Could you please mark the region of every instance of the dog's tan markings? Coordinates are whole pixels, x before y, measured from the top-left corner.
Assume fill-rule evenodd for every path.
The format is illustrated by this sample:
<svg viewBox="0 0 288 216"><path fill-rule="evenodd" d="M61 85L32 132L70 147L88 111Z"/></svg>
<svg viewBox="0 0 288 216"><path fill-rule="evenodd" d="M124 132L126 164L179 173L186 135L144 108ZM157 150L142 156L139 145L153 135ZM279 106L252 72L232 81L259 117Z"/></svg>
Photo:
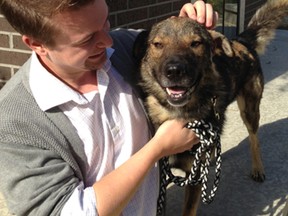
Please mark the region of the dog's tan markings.
<svg viewBox="0 0 288 216"><path fill-rule="evenodd" d="M256 109L254 113L257 115L252 116L246 111L249 110L254 110L251 107L251 102L250 104L246 97L245 99L241 94L237 98L237 102L240 112L241 117L245 125L246 125L249 136L250 147L252 159L252 177L255 181L262 182L265 180L264 168L261 157L259 140L258 137L258 124L260 117L259 108L260 102L253 108ZM251 124L251 122L257 122L257 124ZM258 96L261 97L261 94ZM257 120L252 120L252 119L256 119Z"/></svg>
<svg viewBox="0 0 288 216"><path fill-rule="evenodd" d="M227 56L232 57L234 56L234 53L229 40L223 35L221 33L214 31L210 30L212 31L209 31L213 40L214 48L214 53L220 55L223 51Z"/></svg>
<svg viewBox="0 0 288 216"><path fill-rule="evenodd" d="M236 56L242 59L243 60L248 57L251 61L256 61L255 56L251 54L251 52L242 44L236 41L233 41L232 43L232 47L234 51L235 55Z"/></svg>
<svg viewBox="0 0 288 216"><path fill-rule="evenodd" d="M150 43L149 49L151 49L150 51L152 59L153 58L159 58L161 57L163 53L171 43L168 38L167 38L163 36L158 36L154 38Z"/></svg>
<svg viewBox="0 0 288 216"><path fill-rule="evenodd" d="M156 121L153 123L155 123L157 127L165 121L172 117L171 116L170 112L163 106L161 106L156 98L152 96L149 96L147 99L147 104L150 108L149 110L149 114L151 117L152 121ZM152 118L156 116L158 117L156 118Z"/></svg>
<svg viewBox="0 0 288 216"><path fill-rule="evenodd" d="M205 44L205 40L198 35L191 35L193 36L188 37L190 36L187 37L187 41L185 45L187 47L185 48L190 47L191 51L192 52L196 55L195 56L201 57L206 54ZM185 40L185 37L184 38Z"/></svg>

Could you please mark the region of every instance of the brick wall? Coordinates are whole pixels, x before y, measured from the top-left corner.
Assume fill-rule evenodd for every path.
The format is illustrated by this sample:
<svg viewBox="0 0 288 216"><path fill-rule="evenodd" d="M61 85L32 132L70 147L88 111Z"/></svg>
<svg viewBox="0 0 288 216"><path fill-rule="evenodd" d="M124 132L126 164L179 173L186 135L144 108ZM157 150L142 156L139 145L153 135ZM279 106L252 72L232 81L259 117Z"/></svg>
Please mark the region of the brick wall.
<svg viewBox="0 0 288 216"><path fill-rule="evenodd" d="M4 17L0 13L0 89L8 79L18 70L19 66L20 65L24 63L28 58L30 55L30 51L22 42L20 35L14 31L14 29L9 25Z"/></svg>
<svg viewBox="0 0 288 216"><path fill-rule="evenodd" d="M140 0L121 0L117 1L113 0L106 0L107 4L109 5L110 11L110 20L112 28L114 27L137 28L148 28L154 23L159 20L169 17L173 15L177 15L179 11L183 4L189 2L189 0L150 0L146 1Z"/></svg>
<svg viewBox="0 0 288 216"><path fill-rule="evenodd" d="M157 21L178 14L179 10L183 4L189 2L189 0L149 0L145 1L141 0L107 0L110 10L110 20L112 28L118 27L131 28L147 28ZM19 68L29 57L31 52L22 42L20 35L14 31L12 27L7 22L5 18L0 13L0 88L4 85Z"/></svg>

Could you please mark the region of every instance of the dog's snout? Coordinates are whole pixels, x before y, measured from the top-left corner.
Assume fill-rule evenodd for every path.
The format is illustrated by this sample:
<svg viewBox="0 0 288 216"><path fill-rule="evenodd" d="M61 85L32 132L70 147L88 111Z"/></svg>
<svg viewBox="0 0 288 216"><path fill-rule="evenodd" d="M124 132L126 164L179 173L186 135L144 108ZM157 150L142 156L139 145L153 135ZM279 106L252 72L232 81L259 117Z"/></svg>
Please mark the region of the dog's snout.
<svg viewBox="0 0 288 216"><path fill-rule="evenodd" d="M185 66L182 64L176 63L172 63L174 64L168 64L165 71L166 73L166 77L170 79L176 78L179 77L177 78L184 76L186 73Z"/></svg>

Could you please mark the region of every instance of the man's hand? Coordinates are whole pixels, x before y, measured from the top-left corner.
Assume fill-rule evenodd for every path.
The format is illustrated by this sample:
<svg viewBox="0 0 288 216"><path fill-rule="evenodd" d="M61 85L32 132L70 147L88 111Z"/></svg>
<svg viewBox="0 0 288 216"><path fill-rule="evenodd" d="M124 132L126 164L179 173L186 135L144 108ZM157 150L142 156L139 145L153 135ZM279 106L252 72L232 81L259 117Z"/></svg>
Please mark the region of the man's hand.
<svg viewBox="0 0 288 216"><path fill-rule="evenodd" d="M152 140L156 143L157 147L161 149L160 151L161 153L161 157L179 153L189 150L196 144L199 143L199 140L195 133L190 129L188 129L184 126L188 123L184 120L177 120L173 119L175 120L168 120L163 123L157 130L155 135Z"/></svg>
<svg viewBox="0 0 288 216"><path fill-rule="evenodd" d="M218 17L218 13L214 11L212 5L201 0L199 0L194 3L195 4L189 3L185 4L181 9L179 15L181 17L188 17L206 26L206 28L211 29L215 27L217 23Z"/></svg>

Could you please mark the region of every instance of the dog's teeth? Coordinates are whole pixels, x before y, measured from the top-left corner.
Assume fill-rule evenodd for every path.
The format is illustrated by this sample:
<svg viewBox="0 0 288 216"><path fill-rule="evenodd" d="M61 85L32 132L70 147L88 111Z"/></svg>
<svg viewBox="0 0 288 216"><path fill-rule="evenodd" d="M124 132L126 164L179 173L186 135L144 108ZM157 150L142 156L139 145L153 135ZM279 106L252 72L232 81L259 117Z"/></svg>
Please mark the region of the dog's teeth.
<svg viewBox="0 0 288 216"><path fill-rule="evenodd" d="M182 94L172 94L172 97L177 98L183 97L182 96Z"/></svg>
<svg viewBox="0 0 288 216"><path fill-rule="evenodd" d="M170 95L172 94L169 88L166 88L166 90L169 96Z"/></svg>
<svg viewBox="0 0 288 216"><path fill-rule="evenodd" d="M166 88L167 93L171 96L172 96L176 98L182 97L185 92L184 90L175 90L168 88Z"/></svg>
<svg viewBox="0 0 288 216"><path fill-rule="evenodd" d="M175 99L180 98L183 96L183 93L176 93L176 91L173 91L168 88L167 87L167 91L168 95L172 97L173 98L177 98Z"/></svg>

